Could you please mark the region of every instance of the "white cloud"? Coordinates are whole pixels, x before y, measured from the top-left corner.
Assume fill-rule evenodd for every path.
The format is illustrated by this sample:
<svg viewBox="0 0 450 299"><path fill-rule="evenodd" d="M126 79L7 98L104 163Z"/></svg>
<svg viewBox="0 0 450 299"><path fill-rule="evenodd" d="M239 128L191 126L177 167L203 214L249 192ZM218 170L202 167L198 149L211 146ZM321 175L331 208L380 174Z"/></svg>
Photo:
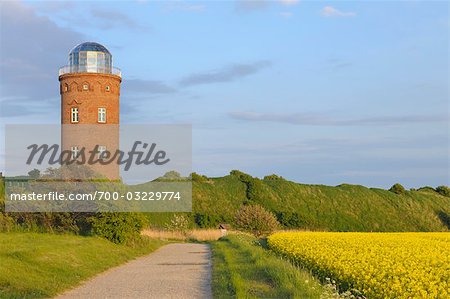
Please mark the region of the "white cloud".
<svg viewBox="0 0 450 299"><path fill-rule="evenodd" d="M296 125L317 126L382 126L405 125L431 123L445 123L449 121L449 116L444 114L430 115L405 115L383 116L364 117L355 119L339 119L322 114L312 113L287 113L283 114L250 112L238 111L229 112L229 116L234 119L245 121L260 122L271 122L284 123Z"/></svg>
<svg viewBox="0 0 450 299"><path fill-rule="evenodd" d="M288 6L295 5L299 3L301 1L299 0L277 0L282 4Z"/></svg>
<svg viewBox="0 0 450 299"><path fill-rule="evenodd" d="M234 64L220 69L207 72L197 73L192 74L182 79L179 83L183 86L187 86L203 84L207 84L225 82L229 82L258 72L271 65L271 61L257 61L252 63L238 64Z"/></svg>
<svg viewBox="0 0 450 299"><path fill-rule="evenodd" d="M25 97L28 105L32 103L41 103L46 100L59 97L57 76L55 77L59 67L67 62L68 51L87 38L83 35L69 28L60 27L47 17L38 15L35 8L18 1L5 1L0 4L0 23L1 27L0 38L0 51L1 55L0 72L1 76L0 85L1 94L0 101L7 97ZM6 114L5 106L1 105L2 114ZM23 84L25 79L28 84ZM20 104L25 104L23 99Z"/></svg>
<svg viewBox="0 0 450 299"><path fill-rule="evenodd" d="M331 6L325 6L321 11L321 15L325 17L352 17L356 16L356 13L354 12L345 12L337 9Z"/></svg>

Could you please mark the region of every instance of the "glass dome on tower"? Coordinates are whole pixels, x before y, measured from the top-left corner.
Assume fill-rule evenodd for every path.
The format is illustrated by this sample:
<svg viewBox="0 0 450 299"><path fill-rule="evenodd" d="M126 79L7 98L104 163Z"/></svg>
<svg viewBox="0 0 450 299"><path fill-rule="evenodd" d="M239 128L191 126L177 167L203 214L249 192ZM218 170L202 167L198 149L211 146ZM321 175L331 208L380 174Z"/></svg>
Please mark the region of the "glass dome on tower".
<svg viewBox="0 0 450 299"><path fill-rule="evenodd" d="M112 56L108 49L102 45L98 43L94 42L85 42L78 45L71 50L69 54L69 65L61 68L59 73L62 75L68 73L103 73L108 74L121 75L119 69L113 67Z"/></svg>

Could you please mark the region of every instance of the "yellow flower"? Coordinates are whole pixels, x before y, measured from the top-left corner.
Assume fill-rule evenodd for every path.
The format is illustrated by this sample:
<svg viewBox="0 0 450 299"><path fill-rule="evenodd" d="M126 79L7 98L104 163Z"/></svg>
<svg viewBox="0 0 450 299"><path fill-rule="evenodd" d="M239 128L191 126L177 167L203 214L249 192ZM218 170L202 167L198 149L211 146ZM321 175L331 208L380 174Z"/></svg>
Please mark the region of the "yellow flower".
<svg viewBox="0 0 450 299"><path fill-rule="evenodd" d="M339 286L350 289L356 289L369 298L448 298L450 282L450 233L328 233L306 232L282 232L271 235L268 239L269 246L275 251L310 269L322 279L335 280Z"/></svg>

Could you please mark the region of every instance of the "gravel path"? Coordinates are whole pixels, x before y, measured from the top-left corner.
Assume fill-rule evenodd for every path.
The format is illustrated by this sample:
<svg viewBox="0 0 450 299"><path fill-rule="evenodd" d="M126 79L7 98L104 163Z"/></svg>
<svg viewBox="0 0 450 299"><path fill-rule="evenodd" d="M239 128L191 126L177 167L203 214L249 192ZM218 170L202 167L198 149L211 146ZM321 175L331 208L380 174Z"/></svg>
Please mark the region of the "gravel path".
<svg viewBox="0 0 450 299"><path fill-rule="evenodd" d="M153 253L107 271L95 277L79 287L65 293L57 298L63 299L76 298L195 298L212 298L211 289L211 255L209 245L199 244L179 243L181 244L170 244L162 247Z"/></svg>

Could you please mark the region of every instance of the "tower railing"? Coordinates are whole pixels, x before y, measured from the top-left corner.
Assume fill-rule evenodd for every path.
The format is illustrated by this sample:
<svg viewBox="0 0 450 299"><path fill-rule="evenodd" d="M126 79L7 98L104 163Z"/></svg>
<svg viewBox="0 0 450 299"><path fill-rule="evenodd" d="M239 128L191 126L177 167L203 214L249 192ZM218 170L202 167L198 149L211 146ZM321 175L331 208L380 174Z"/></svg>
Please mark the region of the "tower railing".
<svg viewBox="0 0 450 299"><path fill-rule="evenodd" d="M59 76L66 74L73 73L93 73L110 74L115 75L121 77L121 71L119 68L113 67L106 67L96 66L70 65L66 65L68 66L64 66L59 69Z"/></svg>

